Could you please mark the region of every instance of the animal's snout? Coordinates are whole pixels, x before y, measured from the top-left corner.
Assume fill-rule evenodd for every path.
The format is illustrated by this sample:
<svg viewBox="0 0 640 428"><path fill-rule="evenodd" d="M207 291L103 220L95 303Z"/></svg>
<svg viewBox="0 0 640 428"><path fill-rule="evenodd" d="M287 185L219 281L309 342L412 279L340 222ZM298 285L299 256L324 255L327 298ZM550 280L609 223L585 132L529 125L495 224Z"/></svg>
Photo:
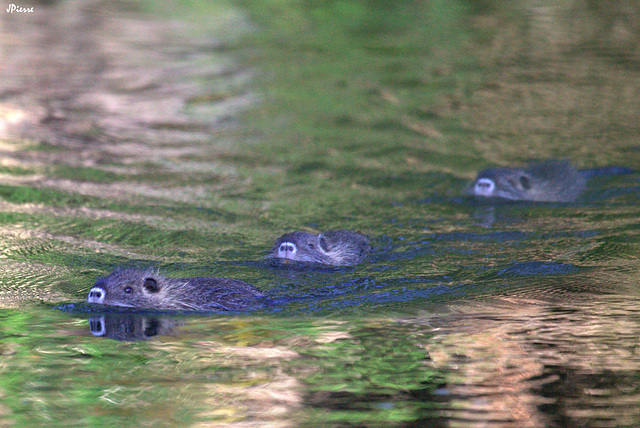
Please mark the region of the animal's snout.
<svg viewBox="0 0 640 428"><path fill-rule="evenodd" d="M290 259L296 254L297 250L297 249L296 245L290 242L284 242L282 243L281 243L278 249L278 257L281 258Z"/></svg>
<svg viewBox="0 0 640 428"><path fill-rule="evenodd" d="M94 287L89 291L88 302L91 303L103 304L104 302L105 297L106 293L104 289L99 287Z"/></svg>
<svg viewBox="0 0 640 428"><path fill-rule="evenodd" d="M483 196L489 196L493 194L495 188L495 184L493 180L486 178L478 179L475 185L475 194Z"/></svg>

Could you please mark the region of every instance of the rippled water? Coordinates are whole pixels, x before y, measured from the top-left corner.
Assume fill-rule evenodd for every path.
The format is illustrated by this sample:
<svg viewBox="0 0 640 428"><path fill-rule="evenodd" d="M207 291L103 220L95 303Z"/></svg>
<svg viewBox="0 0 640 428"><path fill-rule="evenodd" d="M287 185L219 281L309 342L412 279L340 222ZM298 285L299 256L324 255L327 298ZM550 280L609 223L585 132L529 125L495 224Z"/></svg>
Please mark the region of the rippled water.
<svg viewBox="0 0 640 428"><path fill-rule="evenodd" d="M168 3L59 1L34 4L34 13L1 13L0 148L0 353L0 420L2 425L157 426L637 426L640 422L638 332L640 305L638 289L639 96L637 8L630 3L393 2L185 2L180 10ZM150 266L169 276L227 276L250 282L267 293L271 306L248 314L140 312L92 307L84 303L94 281L118 266ZM571 204L483 203L460 196L476 172L490 165L509 166L546 158L565 158L586 170L616 165L631 173L593 175L582 198ZM375 250L364 264L350 268L280 268L264 261L275 238L290 230L318 231L349 228L369 235Z"/></svg>

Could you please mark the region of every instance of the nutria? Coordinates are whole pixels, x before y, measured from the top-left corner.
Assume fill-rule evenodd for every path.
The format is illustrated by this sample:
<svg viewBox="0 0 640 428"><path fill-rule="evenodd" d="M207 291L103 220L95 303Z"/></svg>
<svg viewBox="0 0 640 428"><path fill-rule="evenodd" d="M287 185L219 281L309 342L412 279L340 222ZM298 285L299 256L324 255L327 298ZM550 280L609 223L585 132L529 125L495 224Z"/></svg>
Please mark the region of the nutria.
<svg viewBox="0 0 640 428"><path fill-rule="evenodd" d="M584 189L586 182L586 177L568 162L559 160L550 160L530 164L525 168L492 168L481 171L475 180L465 193L480 197L549 202L568 202L575 201Z"/></svg>
<svg viewBox="0 0 640 428"><path fill-rule="evenodd" d="M264 294L251 285L242 281L225 278L206 277L184 278L168 278L161 275L154 269L117 268L111 274L106 277L98 279L89 293L88 302L93 303L142 309L173 310L212 310L235 311L247 310L260 308L264 305L260 300Z"/></svg>
<svg viewBox="0 0 640 428"><path fill-rule="evenodd" d="M327 265L342 266L351 266L360 263L371 250L368 238L361 234L346 230L336 230L318 234L313 234L305 232L294 232L286 234L277 239L268 257L295 261L319 263Z"/></svg>

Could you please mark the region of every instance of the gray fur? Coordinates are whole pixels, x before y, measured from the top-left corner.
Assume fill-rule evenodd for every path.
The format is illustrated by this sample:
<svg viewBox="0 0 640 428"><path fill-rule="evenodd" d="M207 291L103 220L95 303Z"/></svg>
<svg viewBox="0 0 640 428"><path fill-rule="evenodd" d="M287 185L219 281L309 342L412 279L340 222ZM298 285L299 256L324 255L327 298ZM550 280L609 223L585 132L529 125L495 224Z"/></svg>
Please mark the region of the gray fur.
<svg viewBox="0 0 640 428"><path fill-rule="evenodd" d="M571 202L576 200L584 190L586 182L584 175L566 161L553 160L529 164L526 168L492 168L481 171L475 180L465 193L480 197L547 202Z"/></svg>
<svg viewBox="0 0 640 428"><path fill-rule="evenodd" d="M117 268L109 276L99 279L89 293L88 302L114 306L128 307L140 309L175 310L214 310L237 311L261 308L263 304L259 299L264 296L260 291L251 285L242 281L225 278L206 277L184 278L166 278L153 269Z"/></svg>
<svg viewBox="0 0 640 428"><path fill-rule="evenodd" d="M286 234L277 239L268 257L297 261L318 263L337 266L351 266L362 262L371 249L368 238L361 234L346 230L336 230L318 234L313 234L305 232L294 232Z"/></svg>

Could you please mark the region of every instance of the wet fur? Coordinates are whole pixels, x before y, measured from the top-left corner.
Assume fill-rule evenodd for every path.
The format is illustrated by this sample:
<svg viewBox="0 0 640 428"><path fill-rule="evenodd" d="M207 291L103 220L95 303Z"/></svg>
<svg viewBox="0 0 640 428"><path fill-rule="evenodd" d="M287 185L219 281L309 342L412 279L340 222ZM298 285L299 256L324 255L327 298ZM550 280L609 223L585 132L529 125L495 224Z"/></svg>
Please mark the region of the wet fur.
<svg viewBox="0 0 640 428"><path fill-rule="evenodd" d="M315 235L307 232L294 232L286 234L277 239L270 253L267 257L272 258L278 258L278 249L282 243L291 242L297 246L297 251L295 257L290 260L317 263L336 266L350 266L355 265L361 262L371 250L368 238L361 234L346 230L335 230Z"/></svg>
<svg viewBox="0 0 640 428"><path fill-rule="evenodd" d="M92 291L97 288L104 290L105 295L102 304L143 309L176 310L213 310L236 311L257 308L263 306L259 299L264 296L260 291L251 285L241 281L225 278L206 277L184 278L169 278L159 274L158 270L150 269L145 270L129 268L117 268L108 276L100 279L96 282ZM132 290L127 294L126 289ZM90 292L89 302L92 299Z"/></svg>
<svg viewBox="0 0 640 428"><path fill-rule="evenodd" d="M493 197L514 200L524 200L546 202L571 202L576 200L583 191L586 183L586 177L569 163L565 161L550 160L531 164L526 168L492 168L481 171L466 193L481 197ZM480 179L491 179L496 185L491 195L481 195L474 190Z"/></svg>

